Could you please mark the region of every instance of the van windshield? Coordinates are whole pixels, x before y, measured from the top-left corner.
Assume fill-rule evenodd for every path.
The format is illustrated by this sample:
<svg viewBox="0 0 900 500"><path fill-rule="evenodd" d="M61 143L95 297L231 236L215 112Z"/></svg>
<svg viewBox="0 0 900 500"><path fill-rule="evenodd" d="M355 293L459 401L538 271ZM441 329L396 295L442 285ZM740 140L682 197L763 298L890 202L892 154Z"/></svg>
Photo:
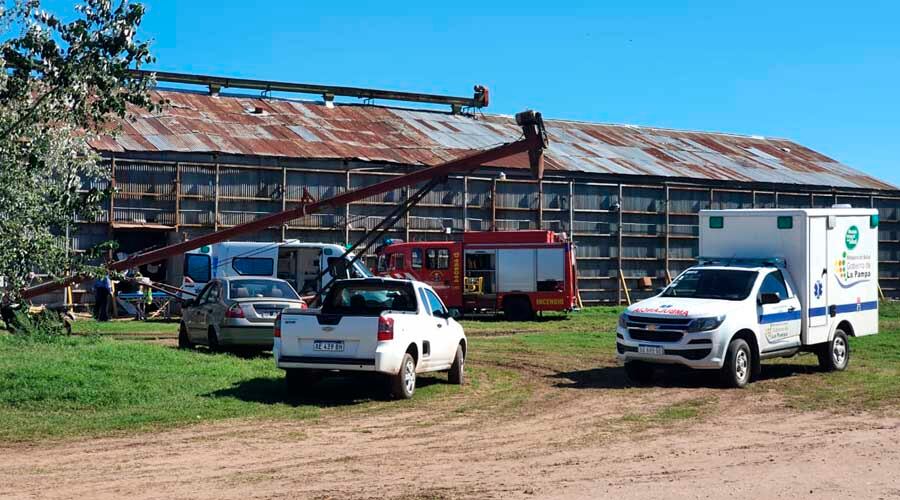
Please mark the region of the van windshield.
<svg viewBox="0 0 900 500"><path fill-rule="evenodd" d="M732 300L737 301L746 299L750 294L758 273L756 271L744 270L710 269L692 269L685 272L673 281L663 292L662 296L669 297Z"/></svg>

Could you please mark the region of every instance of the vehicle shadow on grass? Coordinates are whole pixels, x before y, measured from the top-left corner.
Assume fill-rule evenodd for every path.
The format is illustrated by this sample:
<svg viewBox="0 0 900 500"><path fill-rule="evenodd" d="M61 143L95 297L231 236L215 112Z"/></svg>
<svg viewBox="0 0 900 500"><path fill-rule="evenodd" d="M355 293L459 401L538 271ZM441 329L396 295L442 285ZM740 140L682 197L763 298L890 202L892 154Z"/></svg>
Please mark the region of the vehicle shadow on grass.
<svg viewBox="0 0 900 500"><path fill-rule="evenodd" d="M623 366L604 367L556 373L547 377L557 380L554 387L572 389L623 389L639 387L680 388L722 388L717 370L692 370L681 366L673 365L658 367L655 371L651 381L641 384L628 379ZM760 375L753 381L777 380L800 374L816 373L821 371L816 366L793 364L764 364Z"/></svg>
<svg viewBox="0 0 900 500"><path fill-rule="evenodd" d="M390 400L387 379L369 374L339 374L326 376L302 390L289 391L283 377L259 377L239 382L226 389L222 389L203 395L212 398L227 397L235 398L242 401L263 404L285 404L293 406L316 406L322 408L330 407L351 406L374 401ZM417 391L425 387L448 382L435 377L417 377Z"/></svg>
<svg viewBox="0 0 900 500"><path fill-rule="evenodd" d="M230 355L242 359L254 359L271 358L272 354L271 350L265 350L254 348L241 348L233 347L221 348L217 350L211 350L207 347L203 346L196 346L185 351L197 354L206 355L221 355L219 354ZM178 350L183 350L175 346L169 346L173 349Z"/></svg>
<svg viewBox="0 0 900 500"><path fill-rule="evenodd" d="M467 321L473 321L481 323L513 322L501 314L499 315L476 315L468 315L460 319ZM532 323L548 323L553 322L566 321L570 319L568 315L553 315L551 316L535 316L533 320L515 322L525 325Z"/></svg>

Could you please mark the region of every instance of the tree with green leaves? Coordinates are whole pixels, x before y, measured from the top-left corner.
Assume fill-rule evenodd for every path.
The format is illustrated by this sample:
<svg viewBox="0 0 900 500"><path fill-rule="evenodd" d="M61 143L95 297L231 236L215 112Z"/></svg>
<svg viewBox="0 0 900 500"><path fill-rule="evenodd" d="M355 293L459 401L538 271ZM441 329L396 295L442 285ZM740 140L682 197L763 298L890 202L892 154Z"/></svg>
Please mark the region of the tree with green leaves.
<svg viewBox="0 0 900 500"><path fill-rule="evenodd" d="M67 251L68 243L63 236L67 227L75 228L74 220L94 220L108 192L88 187L110 176L108 168L89 145L98 134L115 134L115 123L127 116L129 105L156 110L162 103L152 101L150 90L154 84L153 79L129 72L153 61L148 42L138 40L137 31L144 13L143 5L107 0L82 0L77 6L75 19L65 20L42 9L39 0L15 0L0 7L0 64L0 275L3 279L6 300L15 300L36 271L48 274L51 279L74 273L92 272L85 260Z"/></svg>

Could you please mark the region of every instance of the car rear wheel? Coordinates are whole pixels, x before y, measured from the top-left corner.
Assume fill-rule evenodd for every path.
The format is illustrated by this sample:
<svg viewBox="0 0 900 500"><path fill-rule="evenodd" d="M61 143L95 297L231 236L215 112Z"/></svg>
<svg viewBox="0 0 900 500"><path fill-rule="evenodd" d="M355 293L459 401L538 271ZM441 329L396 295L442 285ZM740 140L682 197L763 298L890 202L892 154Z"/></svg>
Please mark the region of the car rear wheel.
<svg viewBox="0 0 900 500"><path fill-rule="evenodd" d="M742 339L733 339L729 345L726 356L725 363L721 370L721 378L723 383L726 387L737 388L743 388L749 383L753 369L753 360L749 345Z"/></svg>
<svg viewBox="0 0 900 500"><path fill-rule="evenodd" d="M627 361L624 366L626 375L630 381L640 384L646 384L652 381L654 369L654 365L650 363L642 361Z"/></svg>
<svg viewBox="0 0 900 500"><path fill-rule="evenodd" d="M821 346L817 353L820 367L826 371L842 371L846 369L849 363L850 349L847 335L842 330L837 329L831 341Z"/></svg>
<svg viewBox="0 0 900 500"><path fill-rule="evenodd" d="M178 349L190 349L194 347L193 343L191 341L185 324L181 323L179 328L178 343Z"/></svg>
<svg viewBox="0 0 900 500"><path fill-rule="evenodd" d="M415 360L410 353L405 353L398 373L392 377L392 397L399 399L409 399L414 395L416 384L416 365Z"/></svg>
<svg viewBox="0 0 900 500"><path fill-rule="evenodd" d="M448 379L450 383L461 385L465 383L464 367L465 361L464 357L465 357L462 345L458 345L457 348L455 358L448 374Z"/></svg>
<svg viewBox="0 0 900 500"><path fill-rule="evenodd" d="M219 342L218 336L214 328L210 327L208 333L208 347L210 351L217 352L221 350L221 346Z"/></svg>

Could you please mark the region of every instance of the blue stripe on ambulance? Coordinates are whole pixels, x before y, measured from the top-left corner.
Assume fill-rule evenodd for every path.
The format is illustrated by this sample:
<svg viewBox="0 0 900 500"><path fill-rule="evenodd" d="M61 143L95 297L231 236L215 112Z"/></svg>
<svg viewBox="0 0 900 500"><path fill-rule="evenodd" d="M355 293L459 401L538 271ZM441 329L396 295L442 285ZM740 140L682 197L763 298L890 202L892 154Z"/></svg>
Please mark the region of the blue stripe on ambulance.
<svg viewBox="0 0 900 500"><path fill-rule="evenodd" d="M759 324L767 324L786 321L801 320L801 311L791 311L789 312L774 313L759 316ZM835 306L836 310L836 314L849 313L862 311L875 310L878 308L878 301L869 301L867 302L840 304ZM813 317L826 315L828 312L828 307L818 307L809 309L809 316Z"/></svg>

